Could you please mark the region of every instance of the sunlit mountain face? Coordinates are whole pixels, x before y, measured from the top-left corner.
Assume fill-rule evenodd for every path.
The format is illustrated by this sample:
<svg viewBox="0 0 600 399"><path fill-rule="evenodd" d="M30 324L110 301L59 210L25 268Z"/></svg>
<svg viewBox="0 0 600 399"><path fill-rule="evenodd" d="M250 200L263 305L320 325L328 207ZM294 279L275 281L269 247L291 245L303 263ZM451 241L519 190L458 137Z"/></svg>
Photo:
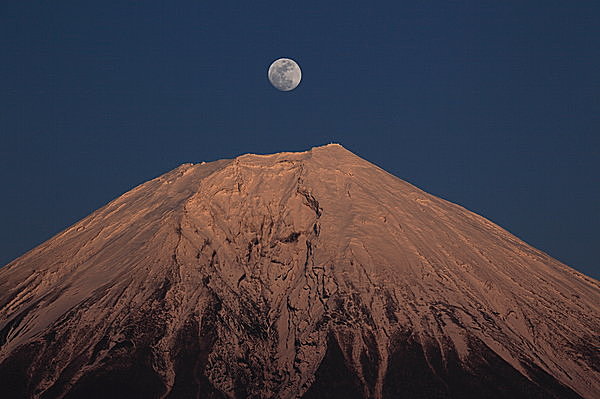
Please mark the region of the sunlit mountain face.
<svg viewBox="0 0 600 399"><path fill-rule="evenodd" d="M426 193L335 144L304 152L251 155L208 163L184 165L131 190L0 270L0 385L3 398L552 398L600 398L600 283L547 256L479 215Z"/></svg>

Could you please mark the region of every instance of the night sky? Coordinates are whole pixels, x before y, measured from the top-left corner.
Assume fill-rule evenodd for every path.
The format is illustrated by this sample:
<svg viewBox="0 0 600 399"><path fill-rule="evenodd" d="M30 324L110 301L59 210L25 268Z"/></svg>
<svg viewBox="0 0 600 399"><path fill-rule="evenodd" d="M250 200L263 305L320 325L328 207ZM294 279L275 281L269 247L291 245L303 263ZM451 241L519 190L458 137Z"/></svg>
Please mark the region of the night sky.
<svg viewBox="0 0 600 399"><path fill-rule="evenodd" d="M593 277L600 278L600 176L600 1L423 1L345 2L103 1L19 1L1 1L0 7L0 265L7 263L131 188L187 162L209 161L243 154L304 150L333 141L422 189L481 214L548 254ZM298 88L288 93L275 90L266 79L270 62L282 56L298 61L304 76Z"/></svg>

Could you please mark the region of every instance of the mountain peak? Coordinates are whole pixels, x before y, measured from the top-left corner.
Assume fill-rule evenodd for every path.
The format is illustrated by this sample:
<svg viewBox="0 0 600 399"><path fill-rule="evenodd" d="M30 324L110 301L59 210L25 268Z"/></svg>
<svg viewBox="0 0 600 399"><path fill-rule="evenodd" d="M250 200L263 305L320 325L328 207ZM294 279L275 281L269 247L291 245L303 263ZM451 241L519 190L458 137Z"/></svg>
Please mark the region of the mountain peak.
<svg viewBox="0 0 600 399"><path fill-rule="evenodd" d="M359 157L339 144L335 143L331 143L325 145L313 147L310 149L305 151L291 152L292 151L267 154L257 154L251 153L240 155L234 159L248 160L246 159L256 158L277 160L281 160L287 157L291 160L306 160L316 155L321 156L328 156L334 158L352 156L359 158Z"/></svg>
<svg viewBox="0 0 600 399"><path fill-rule="evenodd" d="M338 143L329 143L324 145L313 147L312 150L337 150L341 149L347 151L349 151L347 149L340 144Z"/></svg>

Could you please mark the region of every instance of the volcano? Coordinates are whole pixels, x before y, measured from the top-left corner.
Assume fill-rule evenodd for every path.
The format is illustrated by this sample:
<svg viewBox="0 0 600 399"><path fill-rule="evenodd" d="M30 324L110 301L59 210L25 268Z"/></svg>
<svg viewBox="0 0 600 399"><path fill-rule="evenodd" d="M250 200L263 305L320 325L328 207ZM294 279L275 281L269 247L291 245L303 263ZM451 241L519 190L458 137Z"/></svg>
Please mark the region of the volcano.
<svg viewBox="0 0 600 399"><path fill-rule="evenodd" d="M0 395L4 398L279 398L600 398L600 284L532 247L490 221L459 206L426 193L333 143L304 152L240 156L231 160L185 164L126 193L0 270Z"/></svg>

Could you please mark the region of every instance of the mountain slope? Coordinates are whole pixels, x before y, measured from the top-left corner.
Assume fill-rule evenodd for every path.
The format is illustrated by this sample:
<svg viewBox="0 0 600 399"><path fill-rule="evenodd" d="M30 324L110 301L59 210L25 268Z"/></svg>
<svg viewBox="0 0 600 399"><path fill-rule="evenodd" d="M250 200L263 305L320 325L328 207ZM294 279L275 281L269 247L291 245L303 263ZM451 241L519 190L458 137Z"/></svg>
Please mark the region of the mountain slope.
<svg viewBox="0 0 600 399"><path fill-rule="evenodd" d="M186 164L128 192L0 270L0 382L14 397L65 398L115 397L312 398L471 398L592 398L600 396L600 283L558 262L480 216L417 189L335 144L305 152L241 156L235 159L194 165Z"/></svg>

